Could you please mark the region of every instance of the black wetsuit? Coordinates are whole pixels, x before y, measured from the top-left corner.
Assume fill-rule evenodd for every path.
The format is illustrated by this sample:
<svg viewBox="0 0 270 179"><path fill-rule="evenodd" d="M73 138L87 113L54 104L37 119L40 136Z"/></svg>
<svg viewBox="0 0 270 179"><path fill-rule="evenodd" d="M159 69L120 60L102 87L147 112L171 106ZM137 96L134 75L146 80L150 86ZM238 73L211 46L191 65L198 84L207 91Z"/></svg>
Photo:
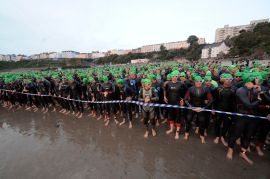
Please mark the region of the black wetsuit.
<svg viewBox="0 0 270 179"><path fill-rule="evenodd" d="M234 86L228 87L221 86L219 87L218 87L214 94L214 109L222 111L230 112L234 112L235 110L236 95L235 97L236 88ZM221 137L219 136L225 137L232 123L233 116L218 113L217 116L215 123L215 136L217 137ZM221 123L222 125L222 130L221 127Z"/></svg>
<svg viewBox="0 0 270 179"><path fill-rule="evenodd" d="M187 90L187 92L185 96L185 103L190 107L194 107L209 108L211 105L213 101L213 98L210 92L209 92L203 87L198 88L194 86ZM198 122L200 135L203 136L204 136L204 132L206 128L206 112L203 111L198 113L192 110L188 110L188 114L186 120L186 132L189 133L191 127L191 123L194 117L197 115Z"/></svg>
<svg viewBox="0 0 270 179"><path fill-rule="evenodd" d="M146 106L142 106L142 112L144 119L144 124L147 130L149 130L149 121L151 124L153 129L154 127L155 129L155 114L154 107ZM150 103L157 102L159 100L157 91L153 88L152 87L148 90L146 90L142 88L140 89L139 94L138 100L142 102L144 102L145 98L149 97L150 99Z"/></svg>
<svg viewBox="0 0 270 179"><path fill-rule="evenodd" d="M70 98L73 99L78 100L82 100L81 97L82 96L81 85L80 81L76 80L74 80L70 85L71 90L70 91ZM82 102L78 101L70 101L74 103L75 103L76 107L79 112L83 113L84 110Z"/></svg>
<svg viewBox="0 0 270 179"><path fill-rule="evenodd" d="M251 137L253 135L255 127L256 127L256 123L255 119L247 117L238 116L236 119L233 130L228 143L230 148L233 148L235 144L235 141L242 136L244 137L242 138L241 139L241 146L245 149L247 149L250 143ZM238 113L246 114L251 115L256 115L260 101L257 99L258 95L257 91L254 89L249 89L245 86L240 88L236 91L236 108Z"/></svg>
<svg viewBox="0 0 270 179"><path fill-rule="evenodd" d="M167 101L168 99L168 104L175 105L180 105L180 100L183 99L187 90L187 89L186 85L182 82L176 81L178 82L174 83L171 81L165 86L166 95ZM169 114L168 118L169 118L171 124L175 123L180 126L181 121L181 117L185 116L184 115L183 111L185 110L173 108L169 108Z"/></svg>
<svg viewBox="0 0 270 179"><path fill-rule="evenodd" d="M104 101L108 101L113 100L114 90L113 84L110 82L106 82L108 83L103 83L101 87L102 96ZM105 103L104 106L107 114L110 115L110 114L112 110L112 104L110 103ZM107 96L106 94L107 92Z"/></svg>
<svg viewBox="0 0 270 179"><path fill-rule="evenodd" d="M126 85L124 85L121 87L115 86L115 94L116 100L127 100L127 98L131 98L131 100L134 99L134 94L133 90L130 86ZM120 103L120 109L129 121L132 121L132 112L131 103Z"/></svg>

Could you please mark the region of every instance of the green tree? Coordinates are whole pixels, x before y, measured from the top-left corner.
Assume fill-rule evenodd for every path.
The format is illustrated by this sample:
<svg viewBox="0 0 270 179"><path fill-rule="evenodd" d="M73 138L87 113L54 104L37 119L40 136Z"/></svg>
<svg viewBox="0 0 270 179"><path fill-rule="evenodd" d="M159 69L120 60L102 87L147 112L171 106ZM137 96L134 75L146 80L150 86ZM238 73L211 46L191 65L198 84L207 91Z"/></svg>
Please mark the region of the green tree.
<svg viewBox="0 0 270 179"><path fill-rule="evenodd" d="M160 51L165 51L166 49L166 47L162 44L160 47Z"/></svg>
<svg viewBox="0 0 270 179"><path fill-rule="evenodd" d="M193 35L192 35L188 37L187 42L191 45L198 43L198 39L199 40L197 36Z"/></svg>
<svg viewBox="0 0 270 179"><path fill-rule="evenodd" d="M240 35L232 38L225 43L231 45L231 48L229 52L229 56L261 56L263 55L260 55L265 53L270 54L270 23L260 23L256 25L252 31L241 31Z"/></svg>

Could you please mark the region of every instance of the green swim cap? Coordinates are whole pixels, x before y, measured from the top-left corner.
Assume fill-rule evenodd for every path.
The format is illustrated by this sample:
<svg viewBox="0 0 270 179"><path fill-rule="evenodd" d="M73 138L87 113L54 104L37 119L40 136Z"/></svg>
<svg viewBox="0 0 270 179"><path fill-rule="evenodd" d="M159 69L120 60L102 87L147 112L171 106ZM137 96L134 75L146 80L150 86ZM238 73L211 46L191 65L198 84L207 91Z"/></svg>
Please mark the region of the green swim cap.
<svg viewBox="0 0 270 179"><path fill-rule="evenodd" d="M194 79L195 82L200 81L202 81L203 80L201 76L196 76Z"/></svg>
<svg viewBox="0 0 270 179"><path fill-rule="evenodd" d="M108 76L103 76L103 81L108 81Z"/></svg>
<svg viewBox="0 0 270 179"><path fill-rule="evenodd" d="M144 79L144 82L143 80L144 85L151 84L151 80L149 79Z"/></svg>
<svg viewBox="0 0 270 179"><path fill-rule="evenodd" d="M179 76L179 71L177 70L175 70L171 73L172 77L175 76Z"/></svg>
<svg viewBox="0 0 270 179"><path fill-rule="evenodd" d="M117 82L117 84L124 84L124 79L118 79Z"/></svg>
<svg viewBox="0 0 270 179"><path fill-rule="evenodd" d="M212 81L212 80L211 76L205 76L204 81Z"/></svg>

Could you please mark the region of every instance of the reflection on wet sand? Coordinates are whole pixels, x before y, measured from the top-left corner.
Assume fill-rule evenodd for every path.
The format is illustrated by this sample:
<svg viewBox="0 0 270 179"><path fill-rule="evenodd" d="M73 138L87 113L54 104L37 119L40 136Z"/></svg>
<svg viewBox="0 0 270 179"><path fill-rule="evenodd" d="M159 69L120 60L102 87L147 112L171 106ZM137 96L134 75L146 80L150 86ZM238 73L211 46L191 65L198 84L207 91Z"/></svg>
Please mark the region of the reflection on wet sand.
<svg viewBox="0 0 270 179"><path fill-rule="evenodd" d="M120 127L113 124L106 128L103 123L86 117L79 119L57 113L51 113L43 114L21 111L23 110L16 111L0 109L1 114L0 123L0 161L2 165L0 169L0 178L269 178L270 174L269 169L269 152L262 158L257 157L255 153L250 153L255 162L254 166L249 166L238 157L231 161L227 161L225 157L225 149L220 145L214 145L210 136L206 145L201 145L198 141L197 136L192 136L188 142L182 140L176 141L171 137L165 135L166 127L162 126L158 128L158 136L147 140L143 138L144 129L139 121L134 121L134 128L131 130L126 127Z"/></svg>

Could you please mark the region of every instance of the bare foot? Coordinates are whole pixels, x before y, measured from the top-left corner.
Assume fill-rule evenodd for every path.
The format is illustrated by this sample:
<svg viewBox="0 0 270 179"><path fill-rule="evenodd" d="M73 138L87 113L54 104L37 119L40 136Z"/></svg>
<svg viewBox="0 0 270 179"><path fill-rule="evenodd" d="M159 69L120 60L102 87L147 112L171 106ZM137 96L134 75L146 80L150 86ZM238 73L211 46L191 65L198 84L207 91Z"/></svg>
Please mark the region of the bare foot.
<svg viewBox="0 0 270 179"><path fill-rule="evenodd" d="M107 120L107 122L105 124L106 127L109 125L110 121L111 120Z"/></svg>
<svg viewBox="0 0 270 179"><path fill-rule="evenodd" d="M190 139L189 138L189 133L185 133L184 138L186 140Z"/></svg>
<svg viewBox="0 0 270 179"><path fill-rule="evenodd" d="M129 122L129 129L132 129L132 124L133 123Z"/></svg>
<svg viewBox="0 0 270 179"><path fill-rule="evenodd" d="M80 116L79 114L78 119L81 119L83 115L83 113L80 113Z"/></svg>
<svg viewBox="0 0 270 179"><path fill-rule="evenodd" d="M177 141L179 138L179 131L176 131L175 138Z"/></svg>
<svg viewBox="0 0 270 179"><path fill-rule="evenodd" d="M147 130L144 135L144 138L148 138L149 132Z"/></svg>
<svg viewBox="0 0 270 179"><path fill-rule="evenodd" d="M163 120L162 122L163 126L165 123L166 125L167 119Z"/></svg>
<svg viewBox="0 0 270 179"><path fill-rule="evenodd" d="M198 134L199 132L199 127L196 127L195 132L195 134Z"/></svg>
<svg viewBox="0 0 270 179"><path fill-rule="evenodd" d="M258 146L256 146L256 150L258 155L260 156L264 156L264 154L260 147Z"/></svg>
<svg viewBox="0 0 270 179"><path fill-rule="evenodd" d="M233 149L232 148L228 148L227 154L226 157L227 159L232 160L233 156Z"/></svg>
<svg viewBox="0 0 270 179"><path fill-rule="evenodd" d="M214 143L217 144L219 143L219 137L217 137L214 139Z"/></svg>
<svg viewBox="0 0 270 179"><path fill-rule="evenodd" d="M156 125L157 127L161 124L159 124L159 120L156 120Z"/></svg>
<svg viewBox="0 0 270 179"><path fill-rule="evenodd" d="M228 147L228 143L225 141L224 137L221 137L221 141L224 146L227 147Z"/></svg>
<svg viewBox="0 0 270 179"><path fill-rule="evenodd" d="M47 107L43 113L44 114L46 114L48 112L48 108Z"/></svg>
<svg viewBox="0 0 270 179"><path fill-rule="evenodd" d="M166 131L166 133L167 135L173 132L173 129L170 129Z"/></svg>
<svg viewBox="0 0 270 179"><path fill-rule="evenodd" d="M246 154L246 152L241 152L240 155L241 159L242 158L251 165L253 164L253 161L248 158Z"/></svg>
<svg viewBox="0 0 270 179"><path fill-rule="evenodd" d="M125 122L125 120L124 120L118 125L122 126Z"/></svg>
<svg viewBox="0 0 270 179"><path fill-rule="evenodd" d="M204 136L200 136L201 142L203 144L205 144L206 143L205 138Z"/></svg>
<svg viewBox="0 0 270 179"><path fill-rule="evenodd" d="M204 136L207 137L207 131L205 129L204 134Z"/></svg>
<svg viewBox="0 0 270 179"><path fill-rule="evenodd" d="M152 136L155 137L156 136L156 132L153 128L152 130Z"/></svg>

